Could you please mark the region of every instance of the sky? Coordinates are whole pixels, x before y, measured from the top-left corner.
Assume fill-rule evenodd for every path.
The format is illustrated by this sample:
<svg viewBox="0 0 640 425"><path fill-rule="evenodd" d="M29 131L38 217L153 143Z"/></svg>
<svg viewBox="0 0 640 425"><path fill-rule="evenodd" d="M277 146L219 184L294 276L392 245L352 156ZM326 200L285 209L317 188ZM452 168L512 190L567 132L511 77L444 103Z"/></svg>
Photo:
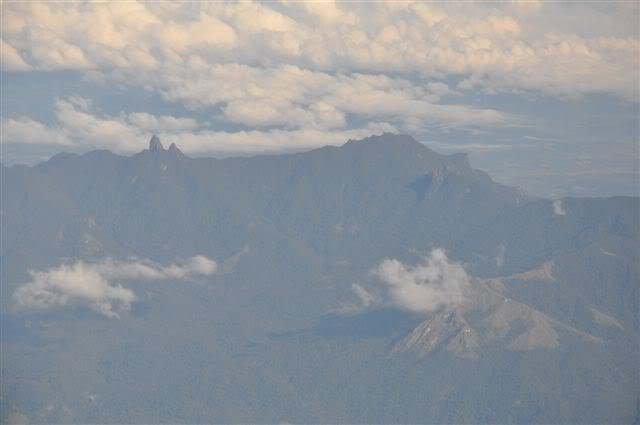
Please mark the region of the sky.
<svg viewBox="0 0 640 425"><path fill-rule="evenodd" d="M473 166L485 170L499 182L515 185L536 196L569 196L640 195L639 113L640 91L640 7L637 2L380 2L281 2L203 3L113 1L109 2L5 2L1 4L0 54L1 78L0 160L4 165L38 163L61 151L80 152L104 148L126 156L144 149L154 132L167 144L174 142L189 156L222 156L299 151L384 132L407 133L439 153L468 152Z"/></svg>

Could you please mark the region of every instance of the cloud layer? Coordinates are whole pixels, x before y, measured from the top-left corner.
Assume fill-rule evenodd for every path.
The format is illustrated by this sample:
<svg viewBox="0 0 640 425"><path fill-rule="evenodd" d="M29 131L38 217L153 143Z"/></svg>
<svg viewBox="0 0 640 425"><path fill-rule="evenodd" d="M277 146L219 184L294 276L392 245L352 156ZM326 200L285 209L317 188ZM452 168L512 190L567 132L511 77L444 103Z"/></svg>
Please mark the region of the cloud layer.
<svg viewBox="0 0 640 425"><path fill-rule="evenodd" d="M233 63L268 69L283 63L314 71L343 69L352 72L411 74L437 79L450 75L461 76L458 88L464 90L479 88L489 91L514 90L535 90L557 95L576 95L604 91L628 99L637 98L638 39L637 26L638 6L631 3L618 3L604 11L589 3L565 5L552 3L473 4L457 5L400 2L369 4L349 3L198 3L186 8L179 4L130 2L116 3L16 3L3 5L2 46L2 64L4 69L17 71L70 69L99 71L111 75L141 76L152 88L163 90L169 96L198 97L184 88L189 79L177 70L189 69L207 76L209 65ZM231 80L221 91L234 87Z"/></svg>
<svg viewBox="0 0 640 425"><path fill-rule="evenodd" d="M55 101L55 123L45 123L28 116L14 116L2 122L3 143L38 143L81 146L88 143L122 152L132 152L142 147L151 131L176 136L182 149L192 153L215 151L252 152L317 146L378 131L397 131L417 135L457 129L473 132L528 124L524 118L471 100L475 95L516 94L567 98L602 92L628 101L638 101L639 40L634 16L638 17L638 5L619 3L604 12L590 4L521 3L505 4L434 4L399 2L369 4L321 2L237 3L200 2L188 5L162 2L133 2L91 3L12 2L3 5L0 58L3 71L19 72L73 70L80 72L85 84L103 85L105 90L135 88L155 93L166 101L211 117L207 124L188 118L153 114L148 111L123 111L115 117L96 112L87 100L67 98Z"/></svg>
<svg viewBox="0 0 640 425"><path fill-rule="evenodd" d="M18 307L32 309L45 309L78 305L87 307L109 318L119 318L121 314L128 312L136 297L134 291L115 282L134 280L181 280L214 274L217 270L216 262L204 256L196 256L164 265L145 260L116 261L109 259L96 263L78 261L72 264L65 264L42 271L30 271L31 279L14 291L14 298Z"/></svg>
<svg viewBox="0 0 640 425"><path fill-rule="evenodd" d="M427 313L442 310L450 310L462 304L465 300L471 287L470 278L460 264L449 260L444 250L438 248L431 251L430 255L424 259L424 263L414 266L408 266L395 259L386 259L374 269L373 273L382 282L390 297L391 303L400 308L417 313ZM363 302L368 298L362 296L358 291L358 295Z"/></svg>
<svg viewBox="0 0 640 425"><path fill-rule="evenodd" d="M286 149L306 149L326 145L342 144L350 138L360 138L387 131L396 131L395 127L385 123L371 122L360 128L329 131L313 128L227 131L204 128L193 119L145 113L134 113L114 115L107 115L94 110L89 100L81 97L66 97L55 100L54 112L56 125L47 125L27 117L10 118L0 122L3 143L42 145L61 145L67 148L81 148L87 146L109 149L119 153L134 153L146 148L150 133L156 133L165 141L179 143L180 149L187 153L196 154L210 152L244 152L248 153L265 152Z"/></svg>
<svg viewBox="0 0 640 425"><path fill-rule="evenodd" d="M191 4L163 2L32 2L3 2L0 29L0 63L4 77L2 129L3 163L36 162L63 150L81 153L98 147L129 155L144 148L152 132L191 155L217 155L302 150L385 132L406 133L447 152L460 149L472 152L472 162L503 181L546 196L555 191L585 195L636 193L639 86L640 61L639 4L621 1L605 6L591 2L514 2L431 3L402 1L371 3L345 2L196 2ZM80 96L93 97L93 104Z"/></svg>

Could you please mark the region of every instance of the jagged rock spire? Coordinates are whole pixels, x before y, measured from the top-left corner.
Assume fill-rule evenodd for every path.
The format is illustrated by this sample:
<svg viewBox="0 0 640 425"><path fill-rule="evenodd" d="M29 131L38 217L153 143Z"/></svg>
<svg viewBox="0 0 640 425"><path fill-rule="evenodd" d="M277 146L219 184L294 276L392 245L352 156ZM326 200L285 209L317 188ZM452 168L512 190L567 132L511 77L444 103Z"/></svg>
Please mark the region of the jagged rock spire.
<svg viewBox="0 0 640 425"><path fill-rule="evenodd" d="M183 157L184 155L175 143L171 143L170 147L167 149L165 149L159 137L154 134L151 138L149 142L149 146L148 151L157 155L159 155L165 158L167 157L166 153L169 153L168 157Z"/></svg>
<svg viewBox="0 0 640 425"><path fill-rule="evenodd" d="M150 140L149 145L149 150L152 152L157 152L164 151L164 148L158 136L154 134Z"/></svg>

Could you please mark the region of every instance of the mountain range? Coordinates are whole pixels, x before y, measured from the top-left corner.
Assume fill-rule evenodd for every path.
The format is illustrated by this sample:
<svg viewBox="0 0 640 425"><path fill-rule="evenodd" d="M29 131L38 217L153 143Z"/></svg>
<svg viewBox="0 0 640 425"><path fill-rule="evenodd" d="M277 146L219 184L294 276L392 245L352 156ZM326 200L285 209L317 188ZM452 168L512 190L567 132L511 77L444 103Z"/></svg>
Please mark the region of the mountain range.
<svg viewBox="0 0 640 425"><path fill-rule="evenodd" d="M627 197L540 199L494 181L487 173L472 168L465 154L441 155L406 135L385 134L301 153L220 159L187 157L174 143L167 150L155 135L146 150L127 158L107 151L57 155L37 166L1 166L0 253L2 351L0 400L5 422L24 420L35 423L295 423L636 423L640 422L639 311L640 263L640 198Z"/></svg>

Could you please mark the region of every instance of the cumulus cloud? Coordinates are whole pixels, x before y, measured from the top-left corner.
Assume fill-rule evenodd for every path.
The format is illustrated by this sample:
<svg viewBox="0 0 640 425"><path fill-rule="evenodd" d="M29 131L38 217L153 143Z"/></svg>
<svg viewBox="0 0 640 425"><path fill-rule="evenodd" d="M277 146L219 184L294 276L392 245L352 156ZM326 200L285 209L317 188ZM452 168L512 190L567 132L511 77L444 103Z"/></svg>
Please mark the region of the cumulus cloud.
<svg viewBox="0 0 640 425"><path fill-rule="evenodd" d="M95 110L89 99L76 96L55 99L54 107L55 124L47 125L25 116L2 120L3 143L26 144L51 144L107 148L124 154L143 150L150 133L156 133L167 140L175 140L185 152L198 153L215 151L258 152L282 149L302 149L329 144L344 143L346 139L368 136L373 132L384 131L418 133L430 127L447 128L479 128L512 126L518 124L518 119L506 113L463 105L435 103L445 91L445 85L434 85L424 88L416 87L406 80L384 76L356 75L335 75L319 72L313 72L290 66L281 66L276 69L264 69L235 65L223 65L213 68L206 79L186 78L177 86L162 86L161 92L168 100L178 100L196 107L221 107L220 120L246 126L246 130L225 131L215 130L190 118L151 114L146 112L133 112L110 116ZM364 124L350 128L347 124L346 115L356 117Z"/></svg>
<svg viewBox="0 0 640 425"><path fill-rule="evenodd" d="M40 122L25 116L0 121L3 143L38 144L67 145L73 144L68 136L62 132L48 126Z"/></svg>
<svg viewBox="0 0 640 425"><path fill-rule="evenodd" d="M109 75L93 74L93 78L100 80L113 79L119 83L151 86L169 101L183 103L193 109L222 108L222 120L252 128L321 129L328 130L345 128L347 124L346 116L351 115L361 120L390 122L407 131L415 131L417 124L424 127L489 128L518 125L520 120L511 114L487 108L444 102L450 91L445 83L430 83L423 86L400 77L357 73L336 73L308 70L295 65L283 64L269 67L238 64L217 64L209 66L202 60L190 61L176 69L167 69L152 75L117 73Z"/></svg>
<svg viewBox="0 0 640 425"><path fill-rule="evenodd" d="M372 4L324 2L238 3L200 2L189 5L135 1L127 2L11 2L3 5L0 47L3 70L15 72L75 70L83 76L83 84L103 84L105 89L134 87L157 94L167 103L184 106L211 121L204 123L188 118L125 110L112 117L61 98L55 105L55 122L45 124L30 117L8 115L2 122L3 142L101 147L128 154L143 149L151 131L179 144L185 152L258 152L287 149L304 149L372 134L375 128L423 136L460 130L476 135L483 131L536 125L515 113L527 109L498 110L509 105L497 97L490 108L484 95L507 93L523 96L542 94L562 98L604 93L629 101L638 101L639 38L637 28L638 5L619 3L604 11L588 3L565 4L545 2L527 8L518 2L498 4L479 3L461 5L437 3L385 2ZM510 149L511 143L469 143L467 149L482 152Z"/></svg>
<svg viewBox="0 0 640 425"><path fill-rule="evenodd" d="M561 199L554 199L552 205L553 211L555 215L566 216L567 212L566 211L563 207Z"/></svg>
<svg viewBox="0 0 640 425"><path fill-rule="evenodd" d="M450 261L443 249L438 248L431 251L430 255L424 259L424 263L413 266L408 266L395 259L386 259L373 270L373 274L383 283L390 297L392 304L406 310L418 313L427 313L442 310L448 310L460 305L464 302L471 287L471 280L462 266L458 263Z"/></svg>
<svg viewBox="0 0 640 425"><path fill-rule="evenodd" d="M119 318L121 314L128 312L136 298L135 291L116 282L132 280L166 280L171 279L182 280L211 275L217 272L217 262L203 256L196 256L165 265L155 263L149 260L135 259L120 261L109 259L94 263L79 261L50 268L44 271L30 271L30 280L17 288L13 295L18 307L32 309L46 309L76 305L85 306L109 318Z"/></svg>
<svg viewBox="0 0 640 425"><path fill-rule="evenodd" d="M482 89L488 93L506 90L534 90L562 96L604 92L637 101L638 39L636 18L638 14L638 5L616 5L605 12L589 3L566 5L544 2L535 7L523 7L520 3L496 5L479 3L468 5L399 2L371 4L323 2L318 4L289 2L276 4L260 3L199 3L188 8L161 3L126 2L122 3L13 3L3 6L3 64L11 70L38 70L67 69L116 71L133 76L143 74L148 78L168 73L167 84L181 85L185 77L178 71L189 63L199 63L201 71L217 64L232 63L264 67L285 63L313 71L344 70L348 73L361 72L415 75L438 80L448 76L462 77L461 90ZM317 32L318 24L325 30Z"/></svg>
<svg viewBox="0 0 640 425"><path fill-rule="evenodd" d="M152 114L141 112L128 114L127 121L132 125L142 130L145 130L149 132L174 132L188 130L193 130L198 128L198 124L195 120L188 118L178 118L171 116L156 116Z"/></svg>
<svg viewBox="0 0 640 425"><path fill-rule="evenodd" d="M55 125L50 126L27 117L11 118L0 122L2 133L2 143L21 144L47 144L68 146L78 148L87 147L97 147L109 149L119 153L134 153L146 148L150 133L156 133L164 140L177 142L182 150L187 153L196 154L211 152L246 153L270 152L285 149L304 149L327 145L343 144L346 140L366 137L373 133L398 132L396 127L383 121L371 121L361 128L326 130L314 128L248 130L230 131L215 130L201 125L193 119L144 113L134 113L114 115L106 115L93 110L90 100L80 97L67 97L56 100L54 110L56 121Z"/></svg>
<svg viewBox="0 0 640 425"><path fill-rule="evenodd" d="M0 39L0 66L2 70L13 71L25 71L30 70L30 66L26 63L20 54L17 49L6 43L4 40Z"/></svg>
<svg viewBox="0 0 640 425"><path fill-rule="evenodd" d="M198 123L193 119L163 115L159 116L141 112L108 116L95 111L90 100L76 96L55 99L54 114L56 121L54 125L48 125L24 116L2 120L0 124L3 136L2 143L25 144L48 144L80 147L84 146L106 148L122 153L135 152L144 149L150 133L157 133L170 138L177 137L189 133L198 128Z"/></svg>

